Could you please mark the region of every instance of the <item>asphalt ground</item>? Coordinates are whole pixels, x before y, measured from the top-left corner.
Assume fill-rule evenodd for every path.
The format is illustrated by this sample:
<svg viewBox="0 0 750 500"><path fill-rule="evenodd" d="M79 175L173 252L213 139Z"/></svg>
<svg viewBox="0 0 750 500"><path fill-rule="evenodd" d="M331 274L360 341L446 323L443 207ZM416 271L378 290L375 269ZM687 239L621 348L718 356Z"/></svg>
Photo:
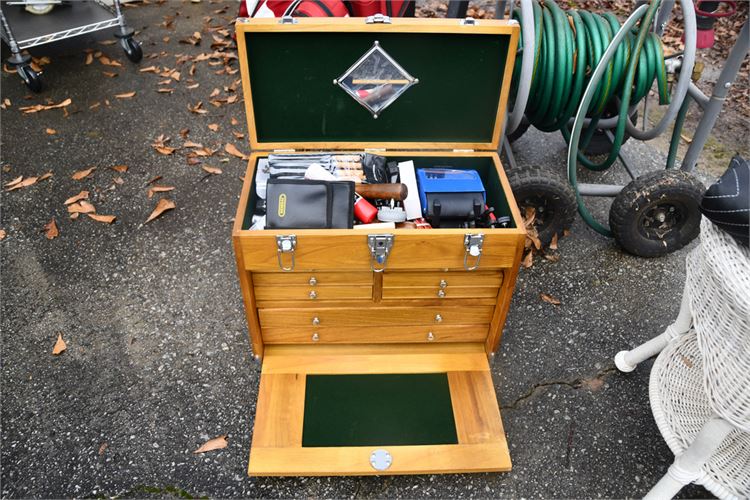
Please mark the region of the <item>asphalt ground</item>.
<svg viewBox="0 0 750 500"><path fill-rule="evenodd" d="M248 478L246 472L259 379L259 366L252 359L230 237L245 162L219 152L204 162L224 172L210 177L196 165L187 165L183 149L170 156L158 154L150 145L160 133L172 138L172 146L181 146L180 129L190 128L188 139L216 149L230 141L246 152L246 143L231 134L247 129L242 102L216 107L207 104L212 89L229 85L239 76L217 75L207 62L198 63L194 80L201 86L188 90L187 63L173 94L156 93L158 77L128 62L117 45L102 45L91 36L34 52L52 59L44 68L45 92L30 96L16 75L2 72L1 92L12 104L1 111L2 181L54 172L51 178L12 192L3 192L0 226L8 234L2 241L2 394L1 489L3 497L553 497L641 497L666 470L673 458L651 416L647 392L650 361L626 376L613 370L612 355L660 333L676 315L683 286L686 249L660 259L639 259L623 253L612 240L597 235L578 219L570 236L561 240L558 263L539 259L531 269L521 271L501 347L492 368L513 462L512 472L496 474L328 478ZM198 47L178 42L202 28L206 15L214 26L225 22L237 5L231 1L226 14L213 14L222 4L170 2L125 10L147 54L161 54L140 64L175 67L175 55L211 52L209 33ZM518 163L564 169L565 146L559 136L530 131L515 144ZM70 220L62 201L86 189L99 213L117 215L111 226L88 219ZM633 140L624 149L639 174L661 168L665 154ZM18 107L71 98L66 114L60 109L24 115ZM228 448L200 455L191 452L210 437L228 434ZM84 63L87 46L121 62L122 68ZM177 207L148 224L143 224L161 196L174 200ZM158 175L175 190L148 199L146 182ZM59 332L67 341L67 351L56 357L50 354ZM42 228L55 217L60 236L47 240ZM623 177L614 170L588 178L605 182ZM70 175L96 165L91 177L76 182ZM701 498L709 493L691 485L681 495ZM208 113L200 116L187 109L202 100ZM596 215L606 221L606 203L593 203ZM542 301L540 292L560 299L559 307ZM160 26L166 16L176 16L171 27ZM114 95L133 91L133 99L116 99ZM107 167L128 165L126 174ZM105 77L101 71L116 71L116 78Z"/></svg>

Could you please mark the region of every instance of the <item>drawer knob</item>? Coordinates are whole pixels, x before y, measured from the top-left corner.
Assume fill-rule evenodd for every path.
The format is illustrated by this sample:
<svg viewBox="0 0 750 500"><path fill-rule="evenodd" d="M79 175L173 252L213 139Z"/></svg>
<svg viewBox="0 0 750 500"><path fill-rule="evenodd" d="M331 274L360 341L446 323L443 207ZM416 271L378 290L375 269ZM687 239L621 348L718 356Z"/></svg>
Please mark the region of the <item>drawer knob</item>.
<svg viewBox="0 0 750 500"><path fill-rule="evenodd" d="M313 275L309 280L309 285L311 286L315 286L317 284L317 280Z"/></svg>
<svg viewBox="0 0 750 500"><path fill-rule="evenodd" d="M317 298L317 292L315 291L310 291L309 294L310 299L314 299L313 300Z"/></svg>
<svg viewBox="0 0 750 500"><path fill-rule="evenodd" d="M440 314L436 314L435 317L435 322L440 323L444 320Z"/></svg>
<svg viewBox="0 0 750 500"><path fill-rule="evenodd" d="M441 289L437 292L437 296L440 298L444 298L446 295L445 291Z"/></svg>
<svg viewBox="0 0 750 500"><path fill-rule="evenodd" d="M312 341L314 342L318 342L320 338L320 337L318 333L313 333L312 337Z"/></svg>
<svg viewBox="0 0 750 500"><path fill-rule="evenodd" d="M442 279L441 280L438 286L442 289L444 289L446 288L448 284L446 280Z"/></svg>
<svg viewBox="0 0 750 500"><path fill-rule="evenodd" d="M312 325L317 326L320 324L320 319L318 317L314 317L312 320Z"/></svg>
<svg viewBox="0 0 750 500"><path fill-rule="evenodd" d="M428 332L427 336L427 340L430 341L434 341L435 338L433 332Z"/></svg>

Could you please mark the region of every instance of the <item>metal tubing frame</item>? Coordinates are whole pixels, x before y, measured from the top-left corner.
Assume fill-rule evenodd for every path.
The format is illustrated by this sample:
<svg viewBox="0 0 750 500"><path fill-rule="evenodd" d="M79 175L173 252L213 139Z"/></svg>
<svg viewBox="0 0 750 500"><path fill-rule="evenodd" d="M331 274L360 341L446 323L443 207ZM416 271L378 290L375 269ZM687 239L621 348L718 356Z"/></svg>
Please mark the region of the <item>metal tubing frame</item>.
<svg viewBox="0 0 750 500"><path fill-rule="evenodd" d="M694 84L688 89L693 91L688 94L703 108L703 114L694 134L692 141L682 161L681 170L689 172L693 171L700 155L720 113L728 92L736 78L745 57L750 50L750 35L748 26L750 22L746 22L741 30L713 89L711 97L707 98Z"/></svg>

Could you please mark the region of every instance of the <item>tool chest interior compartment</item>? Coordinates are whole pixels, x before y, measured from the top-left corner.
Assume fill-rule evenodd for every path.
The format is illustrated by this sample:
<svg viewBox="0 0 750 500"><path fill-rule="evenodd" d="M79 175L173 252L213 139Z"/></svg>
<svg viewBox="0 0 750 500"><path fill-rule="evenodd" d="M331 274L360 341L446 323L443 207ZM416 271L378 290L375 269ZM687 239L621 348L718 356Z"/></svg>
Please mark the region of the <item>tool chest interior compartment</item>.
<svg viewBox="0 0 750 500"><path fill-rule="evenodd" d="M484 19L474 24L454 19L306 18L283 21L276 19L237 20L236 29L251 150L233 229L233 242L253 353L262 365L248 471L249 475L364 475L507 471L512 467L488 360L497 349L513 291L525 239L525 231L497 152L518 39L518 24ZM502 224L458 224L443 212L445 224L415 224L410 227L371 227L354 213L362 226L335 227L328 211L326 228L306 229L277 225L290 209L305 213L292 205L297 182L269 197L270 183L265 184L265 223L250 229L260 216L256 183L257 166L270 155L284 155L286 168L299 168L293 155L323 152L344 156L367 151L396 163L413 161L414 171L444 167L425 182L456 169L482 181L481 192L468 182L474 214L491 206ZM410 194L391 198L407 212ZM315 192L332 199L336 196L316 183ZM445 185L435 181L429 193L442 193ZM397 183L408 184L400 170ZM477 192L487 206L479 207Z"/></svg>

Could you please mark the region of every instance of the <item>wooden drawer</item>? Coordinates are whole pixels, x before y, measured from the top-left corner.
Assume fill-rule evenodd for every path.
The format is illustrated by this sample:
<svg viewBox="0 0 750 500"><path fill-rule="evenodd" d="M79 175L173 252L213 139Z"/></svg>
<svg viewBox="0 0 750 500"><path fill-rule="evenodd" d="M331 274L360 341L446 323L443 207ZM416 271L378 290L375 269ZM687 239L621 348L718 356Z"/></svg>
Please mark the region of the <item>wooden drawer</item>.
<svg viewBox="0 0 750 500"><path fill-rule="evenodd" d="M481 306L479 307L387 307L333 308L297 309L299 308L259 309L260 326L263 330L271 328L293 328L317 326L322 327L343 327L348 326L365 328L379 326L434 325L490 324L494 306Z"/></svg>
<svg viewBox="0 0 750 500"><path fill-rule="evenodd" d="M255 286L260 287L277 285L290 286L297 285L302 286L306 285L313 286L344 285L371 285L373 280L372 276L372 272L335 272L301 271L285 273L284 272L264 273L254 273L252 277Z"/></svg>
<svg viewBox="0 0 750 500"><path fill-rule="evenodd" d="M412 286L419 287L425 287L430 286L439 287L443 282L445 287L458 286L489 287L493 287L497 288L502 284L503 278L503 273L494 271L477 271L469 272L463 271L424 271L402 272L390 272L386 271L383 276L383 288Z"/></svg>
<svg viewBox="0 0 750 500"><path fill-rule="evenodd" d="M291 300L318 301L348 299L372 299L372 285L354 286L337 286L333 285L325 286L306 286L255 286L255 292L256 300L260 301L275 300Z"/></svg>
<svg viewBox="0 0 750 500"><path fill-rule="evenodd" d="M464 325L394 326L386 325L366 327L336 327L318 328L314 327L302 328L270 328L262 330L263 341L270 344L331 343L343 343L347 344L366 343L404 343L427 342L482 342L487 338L489 324L479 325Z"/></svg>
<svg viewBox="0 0 750 500"><path fill-rule="evenodd" d="M383 299L390 299L398 298L411 299L434 298L440 299L463 298L493 298L497 297L499 288L495 287L450 287L442 288L437 285L432 287L401 287L383 288Z"/></svg>

